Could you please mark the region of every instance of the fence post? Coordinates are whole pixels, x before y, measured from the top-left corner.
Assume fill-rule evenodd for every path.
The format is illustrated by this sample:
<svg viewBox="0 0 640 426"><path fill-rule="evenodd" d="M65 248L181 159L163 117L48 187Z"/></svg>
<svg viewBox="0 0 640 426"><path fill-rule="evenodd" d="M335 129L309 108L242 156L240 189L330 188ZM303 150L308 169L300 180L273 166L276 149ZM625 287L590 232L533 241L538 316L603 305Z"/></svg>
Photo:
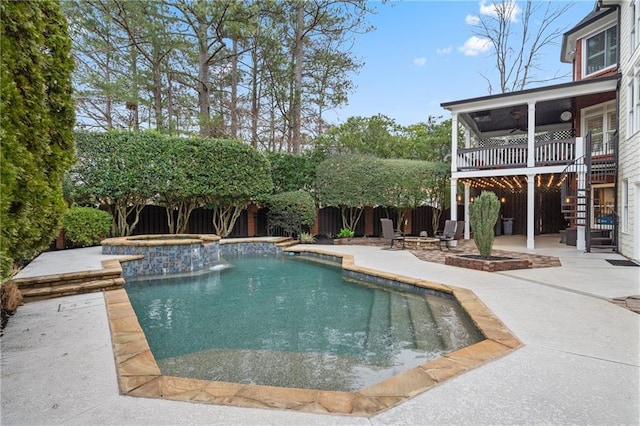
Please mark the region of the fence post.
<svg viewBox="0 0 640 426"><path fill-rule="evenodd" d="M364 232L365 236L373 236L374 234L374 220L373 207L367 206L368 207L364 207L364 216L365 230Z"/></svg>
<svg viewBox="0 0 640 426"><path fill-rule="evenodd" d="M413 235L413 229L412 231L413 226L412 219L412 209L405 209L404 212L404 228L399 226L399 229L402 229L405 235Z"/></svg>
<svg viewBox="0 0 640 426"><path fill-rule="evenodd" d="M247 229L248 237L255 237L257 234L257 216L258 210L255 204L252 203L247 206Z"/></svg>

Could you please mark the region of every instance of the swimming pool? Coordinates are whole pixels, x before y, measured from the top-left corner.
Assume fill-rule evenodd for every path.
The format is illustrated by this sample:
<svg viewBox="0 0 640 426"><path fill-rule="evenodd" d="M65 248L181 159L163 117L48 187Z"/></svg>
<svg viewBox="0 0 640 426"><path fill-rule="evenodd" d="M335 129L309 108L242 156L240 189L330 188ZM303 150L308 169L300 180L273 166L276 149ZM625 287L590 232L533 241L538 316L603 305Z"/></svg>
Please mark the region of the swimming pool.
<svg viewBox="0 0 640 426"><path fill-rule="evenodd" d="M344 277L342 268L299 260L299 256L226 256L234 268L186 277L129 279L125 288L161 372L166 375L217 381L327 390L352 391L373 384L450 352L484 339L453 297L438 296L417 291L408 292Z"/></svg>

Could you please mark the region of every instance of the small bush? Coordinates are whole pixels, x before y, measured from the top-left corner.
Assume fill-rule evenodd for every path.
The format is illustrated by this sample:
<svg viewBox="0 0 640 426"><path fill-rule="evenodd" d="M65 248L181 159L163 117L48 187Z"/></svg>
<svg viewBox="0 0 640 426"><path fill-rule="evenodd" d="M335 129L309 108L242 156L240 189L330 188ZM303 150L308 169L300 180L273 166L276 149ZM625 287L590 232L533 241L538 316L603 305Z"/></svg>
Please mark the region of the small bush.
<svg viewBox="0 0 640 426"><path fill-rule="evenodd" d="M314 236L310 233L303 232L299 235L299 239L302 244L312 244L316 243L316 240Z"/></svg>
<svg viewBox="0 0 640 426"><path fill-rule="evenodd" d="M346 228L344 228L340 230L341 231L337 234L337 238L350 238L354 237L355 233L351 230Z"/></svg>
<svg viewBox="0 0 640 426"><path fill-rule="evenodd" d="M65 237L72 242L74 246L78 246L82 247L96 245L107 236L110 230L112 221L112 216L108 213L104 211L92 208L82 207L73 207L66 212L63 221L63 225L65 233Z"/></svg>
<svg viewBox="0 0 640 426"><path fill-rule="evenodd" d="M4 329L9 317L17 310L18 306L22 304L22 296L17 285L13 281L0 285L0 301L1 321L0 328Z"/></svg>
<svg viewBox="0 0 640 426"><path fill-rule="evenodd" d="M304 230L313 225L315 218L315 203L312 196L308 193L303 191L290 191L272 195L269 200L269 214L268 221L270 231L276 228L280 228L288 235L296 234L300 235Z"/></svg>

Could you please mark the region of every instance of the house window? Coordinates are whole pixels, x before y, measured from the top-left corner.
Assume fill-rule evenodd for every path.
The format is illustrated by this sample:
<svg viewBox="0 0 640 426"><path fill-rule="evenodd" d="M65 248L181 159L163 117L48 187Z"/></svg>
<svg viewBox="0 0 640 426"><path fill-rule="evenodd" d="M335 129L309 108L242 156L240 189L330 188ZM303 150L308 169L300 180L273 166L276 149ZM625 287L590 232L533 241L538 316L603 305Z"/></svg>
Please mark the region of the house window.
<svg viewBox="0 0 640 426"><path fill-rule="evenodd" d="M614 101L585 111L583 120L584 126L584 130L582 134L585 135L591 131L591 139L592 155L597 155L612 154L614 146L617 124L615 105Z"/></svg>
<svg viewBox="0 0 640 426"><path fill-rule="evenodd" d="M628 211L628 180L626 179L622 181L622 191L621 222L621 232L628 232L628 222L629 218Z"/></svg>
<svg viewBox="0 0 640 426"><path fill-rule="evenodd" d="M586 39L586 74L589 75L600 71L617 63L617 26L613 26L592 37Z"/></svg>

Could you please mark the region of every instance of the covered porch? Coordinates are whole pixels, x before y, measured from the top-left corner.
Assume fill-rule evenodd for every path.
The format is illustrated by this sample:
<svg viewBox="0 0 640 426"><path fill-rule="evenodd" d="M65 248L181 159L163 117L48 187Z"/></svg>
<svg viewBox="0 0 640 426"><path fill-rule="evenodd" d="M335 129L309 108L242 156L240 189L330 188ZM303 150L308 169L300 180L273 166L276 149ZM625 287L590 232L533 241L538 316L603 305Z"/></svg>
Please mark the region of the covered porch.
<svg viewBox="0 0 640 426"><path fill-rule="evenodd" d="M587 154L584 135L584 111L590 107L616 98L617 75L590 80L585 80L534 89L445 103L441 106L452 112L451 174L451 219L457 219L459 206L464 209L465 239L470 239L469 208L473 194L472 189L480 188L494 192L515 191L526 195L526 212L519 220L526 223L526 249L535 249L535 235L540 233L539 214L539 193L552 191L554 184L558 186L566 167ZM594 145L589 155L612 155L609 146ZM578 240L584 239L584 229L578 229ZM576 248L583 248L579 241Z"/></svg>

